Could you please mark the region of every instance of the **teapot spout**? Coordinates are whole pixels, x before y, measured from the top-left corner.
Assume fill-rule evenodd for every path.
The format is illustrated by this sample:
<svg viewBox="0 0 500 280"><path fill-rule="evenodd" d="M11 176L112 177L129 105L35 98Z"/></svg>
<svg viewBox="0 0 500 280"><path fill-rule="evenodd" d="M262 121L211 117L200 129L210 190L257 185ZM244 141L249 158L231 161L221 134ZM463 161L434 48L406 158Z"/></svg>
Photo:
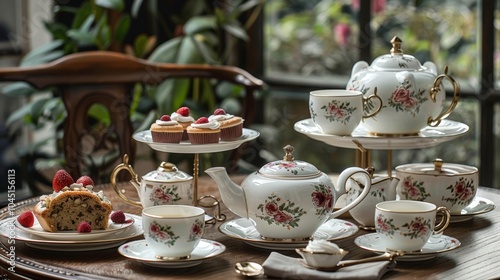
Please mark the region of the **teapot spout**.
<svg viewBox="0 0 500 280"><path fill-rule="evenodd" d="M237 215L244 218L248 218L248 213L247 211L245 194L243 188L232 181L226 171L224 167L213 167L206 170L205 171L215 182L220 192L221 197L223 202L229 209L231 211Z"/></svg>

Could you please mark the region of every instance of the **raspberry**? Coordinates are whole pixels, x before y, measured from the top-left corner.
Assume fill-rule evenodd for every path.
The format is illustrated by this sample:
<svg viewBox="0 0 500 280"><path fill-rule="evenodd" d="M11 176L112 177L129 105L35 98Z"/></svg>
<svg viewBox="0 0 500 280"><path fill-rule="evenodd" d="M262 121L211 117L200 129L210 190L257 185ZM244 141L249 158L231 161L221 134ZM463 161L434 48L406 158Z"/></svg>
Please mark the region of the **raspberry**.
<svg viewBox="0 0 500 280"><path fill-rule="evenodd" d="M179 108L176 112L181 115L185 117L189 116L190 112L190 109L187 107L182 107L180 108Z"/></svg>
<svg viewBox="0 0 500 280"><path fill-rule="evenodd" d="M34 217L31 211L28 211L24 212L18 216L17 220L22 226L27 227L32 227L34 223Z"/></svg>
<svg viewBox="0 0 500 280"><path fill-rule="evenodd" d="M195 124L201 124L210 122L207 120L209 119L205 117L201 117L197 120L196 120Z"/></svg>
<svg viewBox="0 0 500 280"><path fill-rule="evenodd" d="M218 110L217 108L214 112L214 115L226 115L226 111L225 113L224 109L219 108Z"/></svg>
<svg viewBox="0 0 500 280"><path fill-rule="evenodd" d="M164 115L159 119L162 121L171 121L171 119L169 115Z"/></svg>
<svg viewBox="0 0 500 280"><path fill-rule="evenodd" d="M61 189L74 183L74 181L67 171L66 171L62 169L58 170L53 178L52 185L55 192L59 192Z"/></svg>
<svg viewBox="0 0 500 280"><path fill-rule="evenodd" d="M85 221L84 221L80 222L80 223L77 228L77 231L81 233L91 232L91 227L89 223Z"/></svg>
<svg viewBox="0 0 500 280"><path fill-rule="evenodd" d="M112 213L110 217L112 221L112 222L121 224L126 222L126 218L124 212L120 210Z"/></svg>
<svg viewBox="0 0 500 280"><path fill-rule="evenodd" d="M89 185L94 186L94 182L93 181L89 176L85 175L81 176L76 182L77 184L81 184L85 187Z"/></svg>

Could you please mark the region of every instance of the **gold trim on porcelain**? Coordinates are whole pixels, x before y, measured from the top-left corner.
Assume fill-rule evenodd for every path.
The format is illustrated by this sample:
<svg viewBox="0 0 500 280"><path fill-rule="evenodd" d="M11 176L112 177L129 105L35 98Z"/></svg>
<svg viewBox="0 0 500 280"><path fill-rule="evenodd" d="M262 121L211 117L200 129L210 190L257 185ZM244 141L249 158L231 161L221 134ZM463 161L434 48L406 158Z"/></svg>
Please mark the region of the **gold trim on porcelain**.
<svg viewBox="0 0 500 280"><path fill-rule="evenodd" d="M191 258L191 255L180 257L169 257L157 255L155 255L155 257L156 259L172 261L176 261L187 260Z"/></svg>
<svg viewBox="0 0 500 280"><path fill-rule="evenodd" d="M404 133L400 134L384 133L373 132L369 132L369 136L370 135L381 137L390 137L394 138L403 137L417 136L419 135L418 131L417 133Z"/></svg>
<svg viewBox="0 0 500 280"><path fill-rule="evenodd" d="M309 237L303 238L273 238L265 237L261 235L261 239L266 241L277 242L303 242L313 240Z"/></svg>

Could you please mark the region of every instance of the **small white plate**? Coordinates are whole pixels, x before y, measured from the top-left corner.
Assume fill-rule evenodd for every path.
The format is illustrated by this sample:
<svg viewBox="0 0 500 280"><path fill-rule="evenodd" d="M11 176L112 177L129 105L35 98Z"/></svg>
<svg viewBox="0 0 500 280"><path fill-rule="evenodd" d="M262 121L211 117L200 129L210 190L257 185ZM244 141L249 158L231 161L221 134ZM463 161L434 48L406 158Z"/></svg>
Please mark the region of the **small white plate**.
<svg viewBox="0 0 500 280"><path fill-rule="evenodd" d="M118 224L114 223L109 218L108 224L108 228L104 230L93 230L87 233L81 233L77 231L67 231L49 232L44 230L41 226L36 218L32 227L25 227L19 224L16 217L16 222L15 224L17 229L26 233L32 234L46 239L62 241L80 241L101 239L107 236L126 229L134 224L135 220L130 217L126 216L126 220L131 220L131 222L122 224Z"/></svg>
<svg viewBox="0 0 500 280"><path fill-rule="evenodd" d="M246 243L252 246L265 249L278 250L294 250L299 247L303 247L308 244L308 240L286 240L282 241L262 239L261 235L257 231L250 220L245 218L237 219L225 222L219 226L219 231L230 237L243 240ZM322 239L332 241L350 237L357 233L359 229L357 226L350 222L338 219L332 219L322 224L313 235L312 239Z"/></svg>
<svg viewBox="0 0 500 280"><path fill-rule="evenodd" d="M226 247L221 243L214 241L205 239L201 239L197 246L191 254L189 259L181 260L165 260L156 258L154 253L147 244L145 240L133 241L122 245L118 248L118 252L125 257L136 260L146 265L157 267L172 268L182 268L195 266L207 259L218 255L225 251Z"/></svg>
<svg viewBox="0 0 500 280"><path fill-rule="evenodd" d="M469 131L469 127L465 124L459 122L448 120L444 120L436 127L427 127L421 130L418 135L410 136L399 136L395 137L385 136L375 136L369 133L362 124L355 129L350 136L342 136L325 134L317 128L311 118L295 122L294 129L298 132L304 134L313 139L321 141L333 146L354 149L358 149L357 141L360 144L366 149L374 149L391 150L402 149L425 148L435 146L441 143L452 140L463 135Z"/></svg>
<svg viewBox="0 0 500 280"><path fill-rule="evenodd" d="M79 252L77 251L92 251L113 248L118 246L129 240L143 235L143 233L141 217L133 214L125 214L129 217L134 219L134 224L123 231L117 231L105 237L91 240L79 240L75 241L63 240L51 240L19 230L16 226L16 216L5 219L0 222L0 235L4 238L13 239L17 241L24 242L27 246L43 250L52 251Z"/></svg>
<svg viewBox="0 0 500 280"><path fill-rule="evenodd" d="M238 148L242 144L257 138L260 134L259 132L249 129L243 127L243 132L241 137L237 139L228 141L220 141L219 143L207 144L192 144L188 141L183 141L179 143L161 143L153 142L150 130L139 132L134 134L133 137L136 141L148 144L151 148L158 151L174 153L182 153L186 154L201 153L209 153L225 151L232 150Z"/></svg>
<svg viewBox="0 0 500 280"><path fill-rule="evenodd" d="M439 236L432 237L424 246L420 252L404 252L404 255L400 257L397 257L397 260L406 261L415 261L431 259L437 256L437 254L449 251L456 249L461 246L461 242L458 239L444 235L437 235ZM355 244L363 249L371 251L377 254L382 254L387 251L385 247L379 237L377 233L371 233L366 235L358 236L354 241Z"/></svg>
<svg viewBox="0 0 500 280"><path fill-rule="evenodd" d="M451 222L453 223L466 221L471 219L476 215L486 213L491 211L495 209L495 203L485 198L476 196L473 200L472 203L462 210L460 214L456 214L451 216Z"/></svg>

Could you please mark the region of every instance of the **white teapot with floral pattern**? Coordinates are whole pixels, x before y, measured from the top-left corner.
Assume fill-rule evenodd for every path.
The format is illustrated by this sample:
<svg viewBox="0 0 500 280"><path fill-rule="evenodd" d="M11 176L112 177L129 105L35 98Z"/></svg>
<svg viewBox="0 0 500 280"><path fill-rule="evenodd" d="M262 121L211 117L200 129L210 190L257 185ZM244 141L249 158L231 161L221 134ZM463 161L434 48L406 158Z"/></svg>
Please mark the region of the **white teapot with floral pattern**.
<svg viewBox="0 0 500 280"><path fill-rule="evenodd" d="M232 212L239 216L250 219L264 240L272 240L309 239L320 226L330 218L336 217L348 211L359 203L369 192L371 184L371 178L368 172L358 167L351 167L342 172L335 187L330 177L309 163L293 159L293 147L289 145L284 147L285 153L283 160L275 161L264 165L260 170L249 175L240 186L231 181L224 167L217 167L209 168L205 172L213 178L220 190L222 201ZM346 206L334 211L335 203L340 196L346 193L346 183L350 176L360 173L365 187L359 196Z"/></svg>
<svg viewBox="0 0 500 280"><path fill-rule="evenodd" d="M346 89L361 91L366 97L372 94L376 87L377 94L382 100L382 109L372 118L365 119L363 125L372 135L414 135L427 126L436 126L453 111L459 99L460 91L458 83L448 74L448 67L444 68L444 74L437 76L436 64L427 61L422 65L414 56L403 54L401 47L402 40L395 36L391 41L393 47L390 54L377 57L370 66L364 61L357 62L353 67L351 77L347 85ZM441 84L445 77L453 84L454 96L452 101L447 109L443 111L443 105L445 98L445 91ZM378 108L378 104L371 106L367 104L366 108ZM376 99L368 102L378 102Z"/></svg>
<svg viewBox="0 0 500 280"><path fill-rule="evenodd" d="M111 174L110 182L115 191L122 200L132 205L144 208L159 205L193 205L193 177L177 169L173 163L162 162L158 168L148 173L142 177L141 181L138 180L138 176L132 167L128 162L128 154L123 155L123 162L115 167ZM118 189L116 182L116 177L121 170L127 170L132 176L131 182L139 195L140 201L133 200L124 193Z"/></svg>

